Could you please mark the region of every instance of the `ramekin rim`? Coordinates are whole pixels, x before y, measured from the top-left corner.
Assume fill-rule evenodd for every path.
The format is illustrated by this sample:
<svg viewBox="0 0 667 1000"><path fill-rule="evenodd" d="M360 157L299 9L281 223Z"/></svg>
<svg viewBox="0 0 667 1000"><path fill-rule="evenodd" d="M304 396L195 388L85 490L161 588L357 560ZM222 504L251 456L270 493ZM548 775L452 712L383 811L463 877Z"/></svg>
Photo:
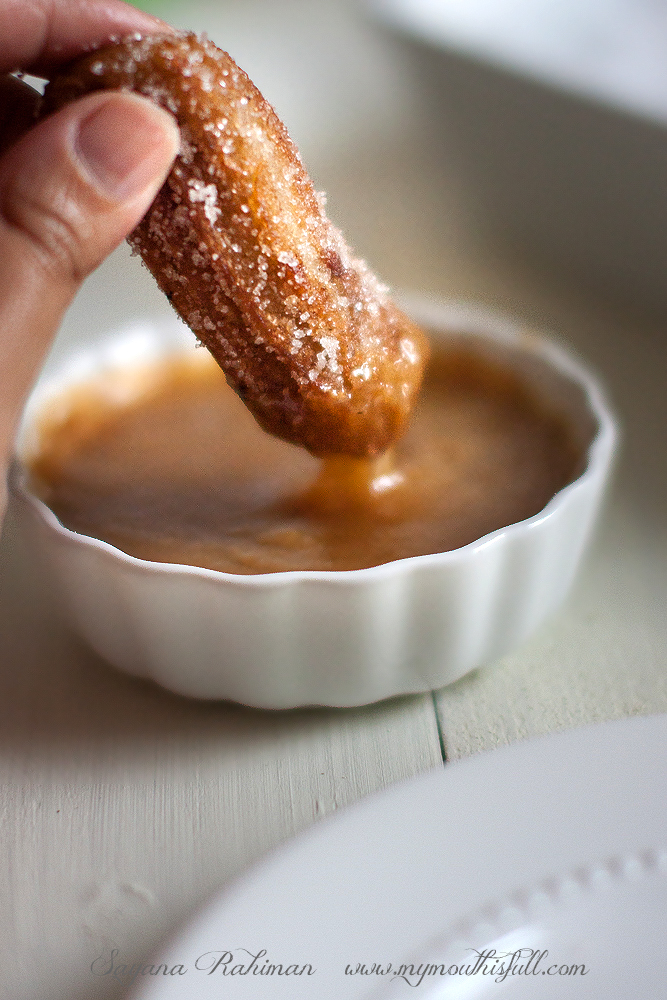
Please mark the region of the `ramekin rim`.
<svg viewBox="0 0 667 1000"><path fill-rule="evenodd" d="M455 564L500 541L503 537L530 531L551 518L578 493L587 488L590 480L605 470L612 457L618 436L618 429L605 394L594 375L578 357L563 347L547 333L535 333L505 314L476 303L404 293L399 300L426 326L454 327L460 333L470 333L521 346L539 355L583 390L587 405L597 424L597 429L586 450L586 462L581 474L554 494L543 509L530 517L501 527L455 549L401 558L373 566L351 570L293 570L252 574L237 574L185 564L147 560L132 555L106 541L67 528L47 505L28 488L25 464L14 454L9 470L9 486L62 542L98 551L104 557L142 572L192 577L248 588L265 587L312 582L326 582L334 584L356 583L445 564Z"/></svg>

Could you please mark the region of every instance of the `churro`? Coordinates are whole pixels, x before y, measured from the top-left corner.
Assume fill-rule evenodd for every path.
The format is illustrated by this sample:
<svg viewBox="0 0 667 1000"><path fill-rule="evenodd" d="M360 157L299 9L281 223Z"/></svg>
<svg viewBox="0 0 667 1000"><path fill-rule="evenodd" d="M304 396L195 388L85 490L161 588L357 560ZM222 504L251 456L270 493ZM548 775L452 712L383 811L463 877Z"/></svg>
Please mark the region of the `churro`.
<svg viewBox="0 0 667 1000"><path fill-rule="evenodd" d="M420 385L427 348L422 334L388 297L387 292L361 261L353 258L340 233L325 215L323 197L317 194L286 129L254 85L228 54L193 33L148 37L135 36L89 54L64 69L45 89L45 114L84 94L98 89L128 89L151 98L174 114L182 131L182 148L168 179L130 241L180 315L216 359L230 383L265 430L318 454L378 455L402 434Z"/></svg>

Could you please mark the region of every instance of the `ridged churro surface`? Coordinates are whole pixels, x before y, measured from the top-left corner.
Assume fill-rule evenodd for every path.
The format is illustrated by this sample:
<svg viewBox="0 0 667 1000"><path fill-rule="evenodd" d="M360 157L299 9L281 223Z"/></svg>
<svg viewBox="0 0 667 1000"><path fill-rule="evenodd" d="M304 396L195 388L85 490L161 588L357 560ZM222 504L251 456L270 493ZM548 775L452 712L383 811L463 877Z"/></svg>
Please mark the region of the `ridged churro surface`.
<svg viewBox="0 0 667 1000"><path fill-rule="evenodd" d="M168 179L130 241L182 317L223 368L228 381L267 431L319 454L375 455L403 433L422 378L426 349L422 334L399 310L363 263L353 258L339 231L330 223L286 129L252 82L227 54L207 40L186 34L131 38L90 54L71 65L47 86L44 107L46 114L94 89L125 88L150 97L175 115L182 133L182 148Z"/></svg>

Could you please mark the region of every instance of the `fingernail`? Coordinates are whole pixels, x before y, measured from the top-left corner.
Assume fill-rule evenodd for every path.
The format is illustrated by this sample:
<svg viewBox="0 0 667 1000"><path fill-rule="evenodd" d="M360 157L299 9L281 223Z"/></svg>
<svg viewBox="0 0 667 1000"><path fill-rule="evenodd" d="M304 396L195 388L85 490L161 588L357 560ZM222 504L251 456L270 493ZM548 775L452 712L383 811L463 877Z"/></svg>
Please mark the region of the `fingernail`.
<svg viewBox="0 0 667 1000"><path fill-rule="evenodd" d="M116 201L129 201L162 180L178 150L179 136L176 124L172 116L146 99L128 93L115 93L110 95L81 121L75 143L75 148L79 161L95 185L109 198Z"/></svg>

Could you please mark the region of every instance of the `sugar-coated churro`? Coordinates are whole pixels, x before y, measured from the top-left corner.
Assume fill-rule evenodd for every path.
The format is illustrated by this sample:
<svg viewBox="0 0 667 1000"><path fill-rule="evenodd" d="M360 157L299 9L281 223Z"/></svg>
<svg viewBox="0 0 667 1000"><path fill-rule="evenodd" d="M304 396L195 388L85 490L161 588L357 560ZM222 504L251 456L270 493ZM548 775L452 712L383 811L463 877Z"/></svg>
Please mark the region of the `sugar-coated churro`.
<svg viewBox="0 0 667 1000"><path fill-rule="evenodd" d="M88 92L110 88L129 89L153 99L175 115L183 135L180 154L156 201L129 239L179 314L215 357L230 383L266 430L319 454L371 455L380 453L403 432L421 380L426 350L423 334L402 314L363 263L353 258L342 237L324 214L324 198L316 193L285 127L254 85L227 53L191 33L152 37L135 36L89 54L67 67L45 88L45 114Z"/></svg>

